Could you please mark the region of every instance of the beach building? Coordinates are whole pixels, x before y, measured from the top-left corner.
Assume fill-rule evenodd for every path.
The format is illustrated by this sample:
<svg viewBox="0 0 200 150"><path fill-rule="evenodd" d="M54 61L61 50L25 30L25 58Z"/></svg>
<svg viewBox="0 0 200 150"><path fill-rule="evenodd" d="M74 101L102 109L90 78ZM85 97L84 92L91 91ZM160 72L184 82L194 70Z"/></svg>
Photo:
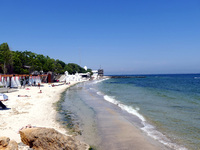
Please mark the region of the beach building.
<svg viewBox="0 0 200 150"><path fill-rule="evenodd" d="M98 79L98 70L92 70L93 76L92 74L92 79L95 79L93 80Z"/></svg>
<svg viewBox="0 0 200 150"><path fill-rule="evenodd" d="M65 78L61 81L66 81L64 82L68 83L72 81L84 81L89 80L90 76L90 75L89 71L88 73L77 73L73 75L71 75L67 72L69 71L65 71Z"/></svg>
<svg viewBox="0 0 200 150"><path fill-rule="evenodd" d="M98 71L98 75L99 77L103 77L104 75L104 70L103 69L99 69Z"/></svg>
<svg viewBox="0 0 200 150"><path fill-rule="evenodd" d="M87 72L87 66L84 66L84 68Z"/></svg>
<svg viewBox="0 0 200 150"><path fill-rule="evenodd" d="M92 70L92 74L93 73L92 77L95 81L95 79L99 79L99 78L103 77L104 73L103 69L98 69L100 70Z"/></svg>

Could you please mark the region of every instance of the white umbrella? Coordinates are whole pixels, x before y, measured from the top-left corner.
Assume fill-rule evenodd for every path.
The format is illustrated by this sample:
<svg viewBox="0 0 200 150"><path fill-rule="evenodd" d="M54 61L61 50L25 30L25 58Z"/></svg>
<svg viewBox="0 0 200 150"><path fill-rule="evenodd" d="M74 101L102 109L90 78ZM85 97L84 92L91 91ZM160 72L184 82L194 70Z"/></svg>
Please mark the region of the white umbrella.
<svg viewBox="0 0 200 150"><path fill-rule="evenodd" d="M0 101L4 101L8 100L8 96L2 93L0 93Z"/></svg>

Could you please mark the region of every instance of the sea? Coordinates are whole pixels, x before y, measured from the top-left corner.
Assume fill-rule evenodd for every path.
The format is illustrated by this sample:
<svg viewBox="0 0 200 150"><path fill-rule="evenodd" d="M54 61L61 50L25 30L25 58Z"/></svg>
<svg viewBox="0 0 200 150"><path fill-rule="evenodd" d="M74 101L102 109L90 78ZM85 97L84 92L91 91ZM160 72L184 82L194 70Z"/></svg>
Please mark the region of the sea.
<svg viewBox="0 0 200 150"><path fill-rule="evenodd" d="M181 150L200 150L200 74L163 74L161 75L131 75L115 76L115 78L109 78L86 82L78 84L70 88L64 93L64 97L61 103L59 117L66 126L77 133L84 140L97 149L99 148L100 139L102 135L98 134L98 113L100 113L100 109L106 105L110 107L115 107L116 110L122 110L128 114L129 119L133 118L132 123L148 136L163 144L170 149Z"/></svg>

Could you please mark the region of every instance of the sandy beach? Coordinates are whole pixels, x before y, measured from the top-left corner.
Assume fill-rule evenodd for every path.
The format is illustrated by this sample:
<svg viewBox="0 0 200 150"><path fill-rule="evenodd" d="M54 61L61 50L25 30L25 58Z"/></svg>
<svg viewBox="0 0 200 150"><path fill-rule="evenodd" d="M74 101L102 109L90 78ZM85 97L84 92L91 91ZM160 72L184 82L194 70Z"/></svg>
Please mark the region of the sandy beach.
<svg viewBox="0 0 200 150"><path fill-rule="evenodd" d="M8 108L4 110L0 108L0 135L3 136L9 137L11 140L15 140L17 143L21 142L20 137L18 133L19 129L29 124L33 126L40 127L54 128L55 129L60 132L64 134L66 134L67 131L60 126L58 122L56 122L56 111L53 107L53 103L57 102L58 101L60 97L60 93L61 93L70 85L61 85L52 87L50 84L42 84L39 90L39 87L26 87L22 89L16 89L15 91L8 93L4 93L10 98L6 101L2 101L7 107ZM23 97L24 95L29 96L27 97ZM42 93L39 93L41 89ZM22 96L22 97L18 97L18 95ZM72 83L71 85L75 84L76 83Z"/></svg>

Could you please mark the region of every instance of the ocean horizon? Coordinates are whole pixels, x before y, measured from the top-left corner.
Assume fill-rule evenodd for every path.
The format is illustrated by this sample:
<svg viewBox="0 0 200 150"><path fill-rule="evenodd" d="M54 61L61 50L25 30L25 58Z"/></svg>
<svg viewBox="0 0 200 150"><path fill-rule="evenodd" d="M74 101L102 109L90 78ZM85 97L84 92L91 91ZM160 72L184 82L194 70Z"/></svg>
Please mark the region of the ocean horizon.
<svg viewBox="0 0 200 150"><path fill-rule="evenodd" d="M131 73L119 74L115 73L117 74L105 74L105 76L144 76L142 75L147 76L151 76L154 75L152 76L157 75L200 75L200 73Z"/></svg>

